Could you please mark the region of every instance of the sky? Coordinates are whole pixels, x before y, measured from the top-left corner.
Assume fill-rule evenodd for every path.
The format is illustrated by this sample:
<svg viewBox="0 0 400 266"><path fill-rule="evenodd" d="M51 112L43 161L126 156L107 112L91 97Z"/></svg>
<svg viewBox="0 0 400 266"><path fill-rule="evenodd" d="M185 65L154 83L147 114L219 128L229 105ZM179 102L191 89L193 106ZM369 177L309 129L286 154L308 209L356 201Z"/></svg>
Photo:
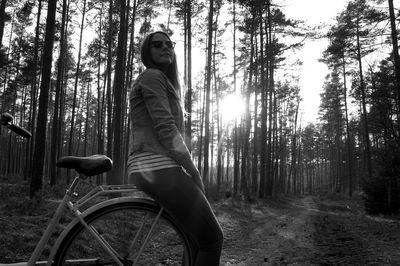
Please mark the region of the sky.
<svg viewBox="0 0 400 266"><path fill-rule="evenodd" d="M322 57L322 53L329 43L325 38L324 40L306 40L304 45L300 51L296 51L295 56L304 63L298 72L299 80L299 85L303 102L301 107L302 113L301 119L306 123L316 122L318 116L318 112L320 101L320 96L325 78L328 73L328 69L326 65L317 61ZM312 26L323 24L326 25L326 32L329 26L333 24L337 15L344 10L348 0L279 0L274 2L282 9L287 18L299 20L303 20L307 25ZM199 49L193 52L194 62L204 61L204 55ZM232 43L231 38L232 29L227 25L227 39L222 41L225 43ZM203 64L193 64L193 72L196 73L202 70ZM178 51L183 49L183 43L178 43ZM227 66L233 65L229 58L233 56L228 56ZM228 46L225 53L230 53L229 50L233 48ZM228 109L227 113L231 113L231 109Z"/></svg>
<svg viewBox="0 0 400 266"><path fill-rule="evenodd" d="M300 60L303 61L303 65L300 69L299 78L299 85L301 89L301 95L303 99L302 114L303 121L308 122L315 122L318 116L318 111L320 99L320 95L325 77L328 73L328 70L325 64L318 62L318 59L322 57L322 53L328 44L327 40L307 40L302 50L297 53ZM333 23L337 14L344 10L348 0L283 0L281 9L283 10L287 18L302 20L309 25L317 25L323 23L328 25Z"/></svg>
<svg viewBox="0 0 400 266"><path fill-rule="evenodd" d="M320 95L325 78L328 73L328 70L325 64L318 62L322 55L323 50L327 48L328 40L306 40L305 44L300 51L296 52L297 59L301 60L303 64L298 73L299 79L299 84L303 101L301 108L302 110L302 119L305 123L312 122L316 122L318 116L318 112L320 101ZM275 3L280 6L287 18L301 20L303 20L306 24L311 26L323 24L328 25L326 29L333 24L338 13L344 10L348 0L277 0ZM203 70L204 64L204 54L198 47L193 52L194 61L193 68L193 72L197 73ZM174 39L177 43L176 51L183 51L183 40ZM178 59L180 66L183 66L183 55L178 53ZM227 65L234 65L230 61ZM226 43L230 43L230 41L223 40ZM232 37L228 32L228 38ZM227 47L228 50L234 47ZM233 30L228 29L229 33Z"/></svg>

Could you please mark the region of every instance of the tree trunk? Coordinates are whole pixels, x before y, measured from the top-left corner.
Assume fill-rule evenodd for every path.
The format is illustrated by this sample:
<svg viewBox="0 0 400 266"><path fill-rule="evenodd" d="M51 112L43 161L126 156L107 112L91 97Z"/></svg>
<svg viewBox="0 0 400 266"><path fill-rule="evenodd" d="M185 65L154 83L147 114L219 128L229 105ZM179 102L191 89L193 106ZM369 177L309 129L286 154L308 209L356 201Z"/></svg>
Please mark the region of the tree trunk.
<svg viewBox="0 0 400 266"><path fill-rule="evenodd" d="M61 89L64 70L64 65L66 50L65 40L66 30L65 28L66 24L67 0L63 0L62 15L61 27L60 32L60 49L59 56L57 64L58 64L57 71L58 69L56 84L55 98L53 119L51 140L50 157L49 168L50 166L50 184L53 185L56 183L56 162L58 153L59 145L59 141L58 137L59 127L60 126L59 121L60 98Z"/></svg>
<svg viewBox="0 0 400 266"><path fill-rule="evenodd" d="M112 55L113 33L113 8L114 10L113 4L113 0L109 0L108 25L109 29L108 36L109 36L108 40L107 63L107 91L106 95L107 103L107 142L107 146L106 150L107 156L112 156L113 132L113 96L111 90L111 85L112 63Z"/></svg>
<svg viewBox="0 0 400 266"><path fill-rule="evenodd" d="M97 68L97 151L100 155L104 153L104 137L103 133L104 117L104 111L103 113L104 107L104 89L102 93L100 81L101 79L101 66L102 44L102 25L103 9L104 5L102 2L101 6L99 18L100 19L99 24L99 39L100 41L98 49Z"/></svg>
<svg viewBox="0 0 400 266"><path fill-rule="evenodd" d="M88 150L87 146L89 142L88 136L89 126L89 114L90 110L91 94L91 89L90 82L89 80L87 83L87 88L86 107L86 116L85 120L84 137L84 149L82 154L83 156L87 156L87 150ZM94 136L91 134L90 134L90 135ZM83 105L82 108L83 110ZM90 76L89 79L90 80Z"/></svg>
<svg viewBox="0 0 400 266"><path fill-rule="evenodd" d="M192 85L192 32L191 27L192 29L191 22L191 0L186 0L186 25L187 47L187 56L186 54L187 62L187 73L186 77L187 81L187 92L185 104L185 108L187 112L186 131L185 136L186 144L190 152L192 149L191 145L192 139L192 96L193 92Z"/></svg>
<svg viewBox="0 0 400 266"><path fill-rule="evenodd" d="M222 177L222 146L224 135L224 133L222 129L222 125L220 110L220 98L221 98L219 89L217 85L217 80L219 80L219 76L214 75L215 91L216 113L217 135L217 167L216 165L217 171L217 176L216 180L217 186L217 199L219 196L220 189ZM213 62L214 66L214 69L216 69L216 62L215 57ZM214 49L214 57L216 53ZM215 44L216 44L217 43L215 39ZM217 46L216 45L213 47L215 48ZM213 156L210 157L213 158Z"/></svg>
<svg viewBox="0 0 400 266"><path fill-rule="evenodd" d="M257 95L258 93L257 88L258 84L257 75L257 71L255 75L254 88L254 117L253 136L252 169L251 175L252 177L252 184L251 191L252 195L256 195L258 188L258 151L257 147L258 145L257 124L258 126L257 120L257 116L258 105L257 103L258 99ZM255 38L256 32L255 33L256 23L256 15L255 8L253 8L252 17L252 27L250 43L251 47L250 58L250 63L249 83L248 86L251 87L253 82L250 79L253 75L254 61L255 56L253 55L256 51L254 41L257 42L257 38Z"/></svg>
<svg viewBox="0 0 400 266"><path fill-rule="evenodd" d="M272 153L272 139L273 127L272 129L273 121L273 100L272 95L273 97L274 81L274 63L273 56L274 56L272 51L273 47L272 32L272 27L270 7L270 3L267 1L267 13L268 17L266 21L266 30L268 27L268 36L267 41L268 49L267 54L268 62L267 66L269 69L268 74L269 72L268 97L268 134L267 139L266 162L266 176L267 180L266 195L271 196L273 189L275 185L273 181L274 180L272 166L273 162Z"/></svg>
<svg viewBox="0 0 400 266"><path fill-rule="evenodd" d="M214 1L210 0L209 8L208 27L208 39L207 56L206 79L206 92L205 107L206 105L205 114L205 125L204 148L204 159L203 176L203 180L207 195L208 191L209 169L209 155L210 133L210 105L211 83L212 50L213 28L213 17Z"/></svg>
<svg viewBox="0 0 400 266"><path fill-rule="evenodd" d="M237 117L235 117L234 139L234 188L233 192L235 196L237 195L239 183L238 181L239 179L239 166L240 148L239 133L238 135ZM238 95L237 87L236 68L236 5L234 0L233 3L233 60L234 64L233 71L233 79L234 95Z"/></svg>
<svg viewBox="0 0 400 266"><path fill-rule="evenodd" d="M347 146L347 151L348 155L347 156L348 178L349 192L349 196L352 197L353 188L353 184L352 167L353 169L352 162L352 156L351 143L350 132L349 121L348 112L347 95L346 74L346 70L344 54L342 59L343 65L343 84L344 90L343 95L344 93L345 113L346 126Z"/></svg>
<svg viewBox="0 0 400 266"><path fill-rule="evenodd" d="M5 11L7 0L1 0L0 7L0 49L2 45L2 40L4 31L5 19Z"/></svg>
<svg viewBox="0 0 400 266"><path fill-rule="evenodd" d="M124 63L123 74L124 81L123 85L121 105L122 111L120 116L121 118L121 125L120 127L122 131L121 134L121 148L120 152L121 160L121 174L120 172L121 183L126 183L127 179L127 171L126 162L128 157L129 149L129 140L130 128L129 118L127 114L128 105L127 101L128 97L128 88L132 81L133 80L130 75L132 74L132 64L128 64L134 55L133 45L129 45L129 50L128 47L128 33L129 33L130 43L132 43L134 39L134 16L133 18L132 29L133 30L129 31L130 9L130 0L127 0L125 7L125 13L124 48L124 54L123 65ZM136 2L136 0L133 1Z"/></svg>
<svg viewBox="0 0 400 266"><path fill-rule="evenodd" d="M400 58L398 50L398 39L396 25L396 18L394 12L393 0L388 0L389 8L390 19L391 31L391 36L393 49L393 53L395 72L395 77L396 83L395 81L397 92L397 107L398 117L400 117Z"/></svg>
<svg viewBox="0 0 400 266"><path fill-rule="evenodd" d="M3 99L1 108L1 112L4 112L4 107L6 100L6 93L8 82L10 67L8 63L5 67L3 82ZM10 32L9 37L9 42L10 44L12 43L13 33L14 24L15 10L13 13L12 19ZM6 63L9 60L11 51L11 45L7 48L7 50Z"/></svg>
<svg viewBox="0 0 400 266"><path fill-rule="evenodd" d="M260 173L259 198L265 198L266 178L266 134L266 118L267 114L266 107L267 109L266 102L266 77L264 63L264 47L263 34L264 36L263 29L263 24L262 1L258 0L259 25L260 29L260 53L261 85L261 132L260 155Z"/></svg>
<svg viewBox="0 0 400 266"><path fill-rule="evenodd" d="M255 16L253 12L253 20L251 33L250 40L250 57L249 76L248 80L247 91L245 91L245 111L244 116L245 126L244 133L242 137L243 143L242 161L241 178L242 179L241 184L242 190L247 200L250 200L250 192L248 186L248 182L254 181L254 177L252 181L249 176L250 162L249 154L250 146L250 138L249 140L251 127L250 104L250 96L251 92L250 89L253 83L253 65L254 47L253 45Z"/></svg>
<svg viewBox="0 0 400 266"><path fill-rule="evenodd" d="M361 58L361 48L360 39L359 28L359 24L357 21L357 58L359 66L360 87L362 100L361 104L362 104L363 117L364 129L364 133L366 154L367 165L368 177L371 178L372 174L371 158L370 149L371 145L370 143L369 132L369 128L367 115L366 100L365 86L364 82L362 65Z"/></svg>
<svg viewBox="0 0 400 266"><path fill-rule="evenodd" d="M73 99L71 115L71 121L69 139L68 155L73 155L74 135L74 130L75 116L76 116L75 112L76 106L77 90L80 72L81 52L82 40L83 36L84 22L86 11L86 0L84 0L83 7L81 24L79 41L78 52L78 58L76 71L75 76L75 81ZM69 183L70 177L70 172L68 169L67 179L67 183Z"/></svg>
<svg viewBox="0 0 400 266"><path fill-rule="evenodd" d="M31 99L30 120L29 118L30 123L28 128L32 134L31 140L29 144L30 144L29 151L27 154L29 154L27 161L27 169L31 169L32 161L33 159L34 143L33 139L35 139L36 127L36 120L37 98L37 70L39 54L39 49L40 27L40 22L42 6L42 0L38 0L38 11L35 29L35 37L34 52L33 65L34 63L33 72L34 73L31 88L32 86L31 93Z"/></svg>
<svg viewBox="0 0 400 266"><path fill-rule="evenodd" d="M127 33L126 24L126 0L120 0L120 27L118 37L117 58L115 68L114 83L113 87L114 97L114 110L113 129L114 133L113 146L113 158L114 165L111 171L107 175L107 184L121 184L123 180L123 167L122 148L121 146L123 138L123 122L122 124L123 106L122 101L126 101L123 98L125 69L126 47Z"/></svg>
<svg viewBox="0 0 400 266"><path fill-rule="evenodd" d="M291 163L289 171L288 178L290 180L292 180L293 188L292 188L294 193L296 193L297 179L296 181L297 176L297 172L296 170L298 158L297 157L297 127L298 117L299 103L296 108L294 123L293 128L292 142L291 153Z"/></svg>
<svg viewBox="0 0 400 266"><path fill-rule="evenodd" d="M206 87L204 82L204 86L203 95L201 95L201 90L200 93L200 99L203 99L202 102L200 100L200 104L201 108L199 108L199 118L200 122L198 146L198 164L197 166L199 171L203 170L202 169L203 149L203 139L204 141L203 131L205 107Z"/></svg>
<svg viewBox="0 0 400 266"><path fill-rule="evenodd" d="M239 136L238 131L237 118L235 118L234 131L233 150L233 160L234 158L233 167L233 192L234 196L236 196L238 191L239 183L239 167L240 147Z"/></svg>
<svg viewBox="0 0 400 266"><path fill-rule="evenodd" d="M48 5L48 9L46 23L46 30L43 54L43 64L42 77L39 100L39 108L37 122L37 128L35 140L35 147L33 161L34 159L30 189L30 197L33 199L41 200L43 177L43 170L45 154L47 115L48 103L49 89L51 74L53 49L55 25L55 18L57 2L56 0L49 0Z"/></svg>

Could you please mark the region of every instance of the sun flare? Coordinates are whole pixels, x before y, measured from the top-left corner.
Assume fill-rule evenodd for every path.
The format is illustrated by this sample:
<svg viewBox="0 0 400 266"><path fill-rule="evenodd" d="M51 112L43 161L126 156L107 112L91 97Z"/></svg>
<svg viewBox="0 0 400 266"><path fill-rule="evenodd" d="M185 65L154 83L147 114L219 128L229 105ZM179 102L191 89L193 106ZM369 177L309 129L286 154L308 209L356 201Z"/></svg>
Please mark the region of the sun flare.
<svg viewBox="0 0 400 266"><path fill-rule="evenodd" d="M225 123L228 123L241 116L244 110L244 100L237 94L231 94L227 95L221 100L220 105L221 109L222 119Z"/></svg>

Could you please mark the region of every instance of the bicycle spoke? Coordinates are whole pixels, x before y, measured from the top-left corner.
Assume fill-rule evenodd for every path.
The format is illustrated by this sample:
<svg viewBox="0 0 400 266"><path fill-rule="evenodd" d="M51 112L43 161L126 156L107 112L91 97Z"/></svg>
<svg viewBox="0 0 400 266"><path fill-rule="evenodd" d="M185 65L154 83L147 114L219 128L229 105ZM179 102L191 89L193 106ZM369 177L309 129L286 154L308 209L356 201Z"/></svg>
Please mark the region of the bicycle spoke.
<svg viewBox="0 0 400 266"><path fill-rule="evenodd" d="M148 233L147 234L141 247L139 250L138 255L137 253L136 258L134 262L133 266L137 265L138 262L140 257L143 252L143 251L148 243L155 227L163 211L162 208L157 215L152 223Z"/></svg>
<svg viewBox="0 0 400 266"><path fill-rule="evenodd" d="M167 220L161 216L156 220L159 213L133 208L122 208L105 212L101 210L97 216L87 222L98 237L109 247L107 252L99 242L82 224L78 224L76 230L71 230L70 240L65 240L65 245L60 250L59 254L54 259L58 261L54 265L118 265L109 255L111 251L118 257L122 265L134 265L135 259L139 259L135 265L182 265L183 256L185 249L185 245L180 234L175 230Z"/></svg>

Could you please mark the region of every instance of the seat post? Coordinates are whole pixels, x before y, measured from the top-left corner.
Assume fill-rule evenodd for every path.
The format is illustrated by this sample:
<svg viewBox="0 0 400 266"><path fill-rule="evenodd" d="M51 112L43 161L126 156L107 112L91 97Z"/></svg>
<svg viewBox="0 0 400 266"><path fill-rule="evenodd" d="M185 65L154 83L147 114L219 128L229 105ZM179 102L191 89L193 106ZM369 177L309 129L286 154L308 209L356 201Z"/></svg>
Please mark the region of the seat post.
<svg viewBox="0 0 400 266"><path fill-rule="evenodd" d="M66 194L67 196L68 194L69 198L72 196L75 191L76 188L79 184L82 178L82 174L78 174L74 179L71 184L69 188L67 189Z"/></svg>

